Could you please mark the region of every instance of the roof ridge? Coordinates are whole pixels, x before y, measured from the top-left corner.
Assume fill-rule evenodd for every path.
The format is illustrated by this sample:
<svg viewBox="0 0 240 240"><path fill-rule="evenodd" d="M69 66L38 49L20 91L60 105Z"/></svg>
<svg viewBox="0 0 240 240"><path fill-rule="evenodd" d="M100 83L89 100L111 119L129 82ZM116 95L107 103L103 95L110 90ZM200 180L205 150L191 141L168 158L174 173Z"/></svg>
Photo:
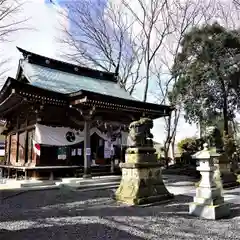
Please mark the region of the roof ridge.
<svg viewBox="0 0 240 240"><path fill-rule="evenodd" d="M81 66L55 59L41 55L25 50L19 47L16 48L23 54L24 59L25 59L30 63L31 63L49 68L65 72L71 73L77 75L86 76L94 78L101 80L111 81L117 83L117 76L115 73L111 72L102 71Z"/></svg>

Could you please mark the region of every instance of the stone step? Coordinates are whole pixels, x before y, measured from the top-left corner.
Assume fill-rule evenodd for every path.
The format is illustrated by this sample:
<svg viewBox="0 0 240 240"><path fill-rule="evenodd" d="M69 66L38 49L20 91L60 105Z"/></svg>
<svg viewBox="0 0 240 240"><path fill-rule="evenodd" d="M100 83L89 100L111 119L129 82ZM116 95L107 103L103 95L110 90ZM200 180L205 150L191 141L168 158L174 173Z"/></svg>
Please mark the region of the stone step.
<svg viewBox="0 0 240 240"><path fill-rule="evenodd" d="M13 187L18 188L33 187L50 186L54 186L56 185L56 181L46 180L48 181L34 180L26 180L22 181L12 181L6 184L10 187L15 188Z"/></svg>
<svg viewBox="0 0 240 240"><path fill-rule="evenodd" d="M116 182L109 182L95 183L97 182L93 183L73 183L67 184L61 183L57 186L62 187L66 187L76 189L95 189L102 188L100 189L117 188L119 185L119 181L114 181Z"/></svg>
<svg viewBox="0 0 240 240"><path fill-rule="evenodd" d="M104 176L102 177L93 177L88 179L80 178L63 178L58 182L65 184L92 184L92 183L96 184L101 183L105 183L116 182L116 181L120 182L121 178L121 176Z"/></svg>
<svg viewBox="0 0 240 240"><path fill-rule="evenodd" d="M88 186L92 187L101 184L106 184L106 186L110 184L114 184L113 185L117 184L119 185L121 178L120 176L105 176L101 177L97 176L99 177L93 177L89 179L79 178L65 178L58 180L29 180L17 180L19 181L13 180L8 180L6 184L2 184L0 187L0 191L6 189L23 189L28 188L26 189L35 188L42 188L50 186L55 187L53 186L57 187L64 184L69 185L82 186L80 187Z"/></svg>
<svg viewBox="0 0 240 240"><path fill-rule="evenodd" d="M1 189L0 192L0 200L6 199L29 191L41 191L57 189L68 188L73 190L88 191L100 190L109 189L114 189L118 188L119 184L119 180L114 182L102 183L97 183L99 182L85 184L81 183L75 184L74 183L70 184L62 183L51 185L34 186L22 187L14 187L6 189Z"/></svg>

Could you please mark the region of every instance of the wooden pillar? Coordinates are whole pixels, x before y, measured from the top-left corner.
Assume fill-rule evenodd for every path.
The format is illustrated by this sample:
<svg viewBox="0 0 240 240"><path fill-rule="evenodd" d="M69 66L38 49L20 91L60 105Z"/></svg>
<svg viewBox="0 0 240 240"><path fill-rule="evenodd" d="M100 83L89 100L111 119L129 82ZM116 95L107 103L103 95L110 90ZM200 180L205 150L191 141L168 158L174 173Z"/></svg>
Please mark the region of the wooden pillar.
<svg viewBox="0 0 240 240"><path fill-rule="evenodd" d="M11 174L11 170L12 169L8 168L8 174L7 178L9 179Z"/></svg>
<svg viewBox="0 0 240 240"><path fill-rule="evenodd" d="M19 130L20 126L19 121L19 117L17 117L17 127L16 140L17 138L16 142L17 140L16 147L16 157L15 162L18 163L19 159ZM16 174L17 176L17 173Z"/></svg>
<svg viewBox="0 0 240 240"><path fill-rule="evenodd" d="M111 173L114 174L115 170L115 161L114 163L115 160L113 156L111 156Z"/></svg>
<svg viewBox="0 0 240 240"><path fill-rule="evenodd" d="M16 171L15 180L18 180L18 173L17 169L15 169Z"/></svg>
<svg viewBox="0 0 240 240"><path fill-rule="evenodd" d="M81 109L73 107L81 114L81 115L84 120L84 171L83 178L91 178L91 151L90 134L90 130L93 118L93 116L95 112L95 106L92 107L87 109ZM71 105L70 107L72 107Z"/></svg>
<svg viewBox="0 0 240 240"><path fill-rule="evenodd" d="M84 173L83 177L86 178L90 178L91 176L91 152L90 135L90 127L91 125L90 118L85 118L84 121Z"/></svg>
<svg viewBox="0 0 240 240"><path fill-rule="evenodd" d="M27 170L27 169L24 170L25 175L25 179L26 181L28 177Z"/></svg>
<svg viewBox="0 0 240 240"><path fill-rule="evenodd" d="M11 147L12 136L11 135L10 136L8 132L8 137L9 135L8 140L9 140L8 145L7 160L7 165L10 165L10 161Z"/></svg>
<svg viewBox="0 0 240 240"><path fill-rule="evenodd" d="M122 163L123 161L123 148L122 135L122 131L121 129L120 140L120 161L118 162Z"/></svg>
<svg viewBox="0 0 240 240"><path fill-rule="evenodd" d="M4 178L4 168L0 168L0 179Z"/></svg>
<svg viewBox="0 0 240 240"><path fill-rule="evenodd" d="M28 141L28 133L29 135L27 128L28 122L27 117L25 123L26 128L25 132L25 136L24 151L24 162L25 164L28 163L28 144L29 146Z"/></svg>
<svg viewBox="0 0 240 240"><path fill-rule="evenodd" d="M91 150L90 136L90 132L93 116L95 112L95 108L93 105L93 107L89 109L84 111L80 110L80 112L82 116L84 119L84 171L83 178L91 178L91 165L92 161Z"/></svg>
<svg viewBox="0 0 240 240"><path fill-rule="evenodd" d="M54 174L52 170L50 173L49 180L53 181L54 179Z"/></svg>

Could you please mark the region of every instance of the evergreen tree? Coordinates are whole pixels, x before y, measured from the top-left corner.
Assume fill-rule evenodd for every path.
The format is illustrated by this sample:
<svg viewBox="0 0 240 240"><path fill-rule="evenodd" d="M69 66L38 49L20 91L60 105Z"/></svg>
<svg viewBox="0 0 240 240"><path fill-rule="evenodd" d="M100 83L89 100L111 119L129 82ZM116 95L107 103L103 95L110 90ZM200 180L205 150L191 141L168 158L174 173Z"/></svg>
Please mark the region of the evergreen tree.
<svg viewBox="0 0 240 240"><path fill-rule="evenodd" d="M175 84L171 93L171 98L180 98L184 107L186 121L191 122L208 124L219 117L223 118L225 134L228 134L228 122L235 117L235 113L240 107L240 101L239 97L240 89L239 75L240 69L240 35L238 31L226 29L217 23L210 25L205 25L199 28L194 28L183 37L181 52L177 54L172 70L172 74L178 79Z"/></svg>

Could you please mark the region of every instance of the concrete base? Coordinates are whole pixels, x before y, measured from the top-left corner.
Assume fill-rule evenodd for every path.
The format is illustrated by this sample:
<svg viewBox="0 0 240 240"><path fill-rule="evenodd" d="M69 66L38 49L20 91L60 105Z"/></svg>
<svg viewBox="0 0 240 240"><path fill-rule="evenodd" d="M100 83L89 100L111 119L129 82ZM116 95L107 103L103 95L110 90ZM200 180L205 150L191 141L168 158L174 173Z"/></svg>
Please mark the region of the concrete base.
<svg viewBox="0 0 240 240"><path fill-rule="evenodd" d="M83 177L83 179L91 179L92 177L92 175L90 174L84 174Z"/></svg>
<svg viewBox="0 0 240 240"><path fill-rule="evenodd" d="M189 214L202 218L212 220L220 219L221 218L228 217L230 214L230 208L228 204L226 203L225 203L218 205L209 205L201 204L193 202L194 203L190 203L189 208Z"/></svg>
<svg viewBox="0 0 240 240"><path fill-rule="evenodd" d="M143 157L138 155L141 153L133 153L131 154L127 154L127 158L129 162L123 163L121 164L122 172L122 178L119 186L116 192L114 197L117 201L125 203L129 205L142 205L162 202L173 198L173 194L169 193L164 184L162 178L161 172L161 168L160 164L156 161L146 162L136 161ZM151 155L151 160L153 159Z"/></svg>
<svg viewBox="0 0 240 240"><path fill-rule="evenodd" d="M164 185L160 185L153 187L147 184L147 186L143 188L139 185L138 184L134 186L135 185L128 186L125 183L121 182L119 187L115 194L114 199L120 202L125 203L129 205L143 205L148 204L159 203L164 202L168 200L173 199L174 195L168 192Z"/></svg>

